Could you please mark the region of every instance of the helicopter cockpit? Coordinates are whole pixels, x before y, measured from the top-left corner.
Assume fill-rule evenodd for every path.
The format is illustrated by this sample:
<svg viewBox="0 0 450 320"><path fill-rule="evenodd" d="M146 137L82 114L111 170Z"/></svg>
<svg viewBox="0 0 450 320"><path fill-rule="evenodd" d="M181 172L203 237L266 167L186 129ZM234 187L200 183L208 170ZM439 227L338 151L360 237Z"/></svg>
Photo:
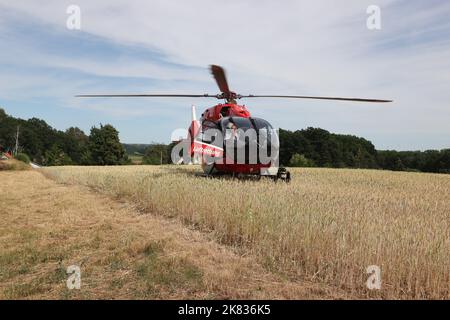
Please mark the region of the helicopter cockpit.
<svg viewBox="0 0 450 320"><path fill-rule="evenodd" d="M253 140L260 145L268 139L268 143L274 143L278 144L278 137L276 132L269 122L263 119L250 117L250 118L230 116L232 117L223 117L218 123L207 120L202 121L202 136L204 137L203 141L208 142L217 141L217 134L222 133L222 140L228 140L232 138L235 140L243 142L247 139L247 143ZM208 131L212 129L212 132Z"/></svg>
<svg viewBox="0 0 450 320"><path fill-rule="evenodd" d="M263 149L265 154L272 157L277 155L279 150L279 141L277 133L267 120L256 118L232 117L234 116L221 119L219 123L223 138L223 144L226 155L226 150L231 147L235 149L245 149L246 159L249 157L250 150L256 153L254 159L259 159L260 149Z"/></svg>
<svg viewBox="0 0 450 320"><path fill-rule="evenodd" d="M262 136L270 139L273 134L277 138L276 132L269 122L263 119L250 117L251 118L237 117L226 117L220 120L220 126L225 140L233 136L237 139L239 135L249 137L248 131L253 130L258 141Z"/></svg>

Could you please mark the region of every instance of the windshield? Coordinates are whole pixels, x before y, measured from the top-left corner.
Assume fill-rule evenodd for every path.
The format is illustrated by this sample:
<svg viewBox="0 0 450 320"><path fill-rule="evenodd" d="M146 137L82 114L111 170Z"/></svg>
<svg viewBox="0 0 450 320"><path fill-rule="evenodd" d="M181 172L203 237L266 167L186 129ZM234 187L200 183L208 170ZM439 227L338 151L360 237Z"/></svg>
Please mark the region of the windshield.
<svg viewBox="0 0 450 320"><path fill-rule="evenodd" d="M267 163L270 161L274 161L278 158L279 142L277 133L273 128L268 121L258 118L230 117L225 117L219 122L223 132L225 155L229 154L235 161L239 161L236 159L247 159L243 163L248 160L252 163ZM230 147L236 150L242 149L246 151L244 153L234 152L229 153L229 149ZM244 158L238 158L238 154Z"/></svg>
<svg viewBox="0 0 450 320"><path fill-rule="evenodd" d="M222 130L233 129L240 129L244 131L245 131L253 127L252 123L249 118L235 117L226 117L221 120L221 122Z"/></svg>

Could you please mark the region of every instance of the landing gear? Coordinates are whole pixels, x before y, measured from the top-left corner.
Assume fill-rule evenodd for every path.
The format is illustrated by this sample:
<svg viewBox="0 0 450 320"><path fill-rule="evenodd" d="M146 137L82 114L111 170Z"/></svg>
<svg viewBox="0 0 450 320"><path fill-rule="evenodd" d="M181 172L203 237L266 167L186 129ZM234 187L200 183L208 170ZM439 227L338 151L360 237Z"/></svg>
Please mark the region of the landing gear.
<svg viewBox="0 0 450 320"><path fill-rule="evenodd" d="M277 181L277 180L281 180L287 183L289 183L291 179L291 175L289 171L287 171L287 169L283 167L280 167L278 170L277 174L274 180Z"/></svg>
<svg viewBox="0 0 450 320"><path fill-rule="evenodd" d="M224 172L215 169L215 164L207 165L202 165L203 173L199 174L195 174L198 176L212 178L228 178L242 180L260 180L263 178L272 180L276 182L280 180L287 183L291 182L291 174L286 168L282 167L273 167L265 168L264 172L261 168L261 174L253 173Z"/></svg>

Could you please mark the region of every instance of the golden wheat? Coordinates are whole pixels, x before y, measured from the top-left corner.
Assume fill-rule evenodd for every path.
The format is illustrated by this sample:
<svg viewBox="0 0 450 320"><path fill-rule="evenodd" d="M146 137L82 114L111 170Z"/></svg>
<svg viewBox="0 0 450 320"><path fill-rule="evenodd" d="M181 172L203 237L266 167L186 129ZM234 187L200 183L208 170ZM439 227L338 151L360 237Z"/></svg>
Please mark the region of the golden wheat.
<svg viewBox="0 0 450 320"><path fill-rule="evenodd" d="M366 170L328 169L293 169L293 181L289 184L266 181L242 181L222 179L208 179L194 176L195 167L155 166L129 166L125 167L62 167L46 168L43 172L60 182L82 184L111 195L132 201L143 211L177 218L204 231L212 232L216 239L255 257L269 269L293 278L312 280L329 284L366 297L385 298L449 298L450 232L450 176L444 175ZM367 275L366 268L372 264L381 267L382 290L367 290L366 285Z"/></svg>

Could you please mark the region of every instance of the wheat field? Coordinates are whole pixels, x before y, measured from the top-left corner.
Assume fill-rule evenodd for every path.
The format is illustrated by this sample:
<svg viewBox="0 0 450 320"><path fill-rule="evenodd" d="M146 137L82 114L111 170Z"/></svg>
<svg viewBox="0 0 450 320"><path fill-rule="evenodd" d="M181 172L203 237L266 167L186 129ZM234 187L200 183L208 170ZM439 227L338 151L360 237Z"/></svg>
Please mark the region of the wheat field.
<svg viewBox="0 0 450 320"><path fill-rule="evenodd" d="M289 184L265 180L257 181L205 178L194 175L200 169L190 166L124 166L119 167L54 167L42 169L45 175L61 183L85 185L97 191L134 204L143 213L177 219L186 225L212 235L217 242L228 245L240 254L253 257L268 270L290 279L303 279L333 286L364 298L414 299L421 298L450 299L450 279L449 275L450 255L450 175L365 170L310 168L292 169L293 179ZM366 286L367 266L378 265L381 271L381 290L369 290Z"/></svg>

